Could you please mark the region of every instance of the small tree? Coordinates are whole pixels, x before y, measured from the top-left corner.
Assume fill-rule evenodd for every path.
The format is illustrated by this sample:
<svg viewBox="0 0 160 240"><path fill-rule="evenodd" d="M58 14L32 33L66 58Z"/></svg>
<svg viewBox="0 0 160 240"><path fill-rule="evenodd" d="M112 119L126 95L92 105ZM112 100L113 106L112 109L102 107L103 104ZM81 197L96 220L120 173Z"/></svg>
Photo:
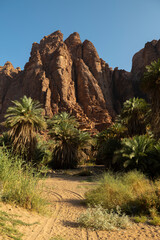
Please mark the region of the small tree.
<svg viewBox="0 0 160 240"><path fill-rule="evenodd" d="M62 123L62 122L67 124L68 123L72 125L72 126L76 128L77 126L78 128L79 124L75 118L75 117L71 115L66 112L62 112L58 114L55 114L52 118L47 120L48 129L50 129L51 130L50 133L51 135L52 129L55 124L58 125Z"/></svg>
<svg viewBox="0 0 160 240"><path fill-rule="evenodd" d="M53 147L53 151L51 164L50 164L52 168L58 169L62 169L75 168L78 164L80 159L80 155L81 151L85 148L88 148L90 145L90 137L88 133L87 132L83 132L77 129L78 124L75 118L64 112L56 115L51 119L53 120L49 120L49 129L50 129L49 133L55 142L55 144Z"/></svg>
<svg viewBox="0 0 160 240"><path fill-rule="evenodd" d="M37 144L37 140L36 135L40 129L45 129L46 127L46 123L42 115L43 110L39 102L32 100L29 96L29 99L25 95L24 97L19 100L21 101L12 101L14 105L14 106L10 107L7 109L7 113L5 116L6 120L4 124L9 129L8 133L11 139L11 140L13 146L13 150L14 152L24 156L29 160L32 158L35 149Z"/></svg>
<svg viewBox="0 0 160 240"><path fill-rule="evenodd" d="M120 148L121 144L121 138L127 135L127 128L120 123L115 123L112 125L107 129L101 132L96 136L97 142L97 149L96 164L103 164L109 169L116 170L116 167L112 163L113 156L115 151Z"/></svg>
<svg viewBox="0 0 160 240"><path fill-rule="evenodd" d="M119 165L119 169L126 170L131 170L136 169L146 174L151 177L155 177L155 176L159 175L160 165L159 159L160 155L160 144L156 142L153 138L149 138L148 135L142 135L140 136L135 136L132 138L126 138L122 139L121 144L121 149L116 151L114 156L113 163L115 163Z"/></svg>
<svg viewBox="0 0 160 240"><path fill-rule="evenodd" d="M150 118L150 105L146 103L147 102L143 99L136 98L130 99L125 102L124 102L122 110L120 116L121 123L128 128L128 132L129 136L139 135L147 133L146 132L146 127L149 122Z"/></svg>

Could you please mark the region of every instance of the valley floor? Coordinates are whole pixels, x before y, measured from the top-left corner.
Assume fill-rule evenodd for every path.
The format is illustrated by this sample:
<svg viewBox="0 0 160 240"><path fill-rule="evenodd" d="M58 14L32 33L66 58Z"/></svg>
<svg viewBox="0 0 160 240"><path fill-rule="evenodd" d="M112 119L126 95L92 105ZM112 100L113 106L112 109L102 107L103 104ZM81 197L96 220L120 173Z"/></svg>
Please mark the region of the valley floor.
<svg viewBox="0 0 160 240"><path fill-rule="evenodd" d="M44 181L45 188L44 194L49 201L52 212L49 217L45 217L29 211L22 209L18 207L14 207L7 204L1 204L1 210L16 215L20 219L25 222L30 223L37 223L30 226L22 226L18 228L24 235L22 238L24 240L51 240L58 236L66 240L123 240L121 239L130 240L160 240L160 227L156 226L156 227L145 224L137 224L133 223L133 227L131 229L115 231L94 231L79 227L77 223L77 218L86 208L83 202L84 196L84 192L90 187L95 185L95 183L87 181L87 177L72 176L64 175L53 174L53 176L48 178ZM4 238L0 238L0 240Z"/></svg>

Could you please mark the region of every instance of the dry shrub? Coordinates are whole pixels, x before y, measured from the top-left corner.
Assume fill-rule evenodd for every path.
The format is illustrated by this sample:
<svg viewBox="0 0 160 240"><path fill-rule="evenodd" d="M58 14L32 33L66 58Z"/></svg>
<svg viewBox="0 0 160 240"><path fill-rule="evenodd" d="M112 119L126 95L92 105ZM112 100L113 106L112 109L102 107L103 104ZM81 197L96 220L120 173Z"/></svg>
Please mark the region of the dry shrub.
<svg viewBox="0 0 160 240"><path fill-rule="evenodd" d="M88 228L92 228L96 230L96 229L103 230L115 230L118 228L126 228L131 227L131 222L128 217L124 214L122 214L120 208L118 207L117 206L116 211L103 209L102 206L98 205L97 206L88 208L86 212L80 215L79 219L78 217L78 222L79 222L81 226Z"/></svg>
<svg viewBox="0 0 160 240"><path fill-rule="evenodd" d="M116 209L117 206L120 206L121 209L128 214L136 215L137 214L150 214L150 212L154 207L159 213L160 207L160 192L159 181L153 182L147 179L142 173L136 171L132 171L124 174L114 174L109 172L104 175L100 182L98 188L91 190L86 193L86 202L92 205L96 204L100 204L103 208L110 209Z"/></svg>

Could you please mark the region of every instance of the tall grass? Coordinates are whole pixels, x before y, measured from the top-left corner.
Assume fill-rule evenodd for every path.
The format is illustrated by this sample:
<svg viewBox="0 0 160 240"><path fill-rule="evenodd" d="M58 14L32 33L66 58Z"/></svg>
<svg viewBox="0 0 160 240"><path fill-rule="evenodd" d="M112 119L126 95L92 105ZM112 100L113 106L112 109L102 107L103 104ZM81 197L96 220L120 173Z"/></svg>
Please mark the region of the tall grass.
<svg viewBox="0 0 160 240"><path fill-rule="evenodd" d="M148 180L143 174L136 171L132 171L124 174L118 174L106 173L101 180L98 188L91 190L86 193L86 202L92 205L99 204L103 207L107 209L116 209L117 206L120 206L121 209L128 214L134 215L139 214L146 214L151 215L151 211L155 208L158 213L160 210L160 181L153 182Z"/></svg>
<svg viewBox="0 0 160 240"><path fill-rule="evenodd" d="M27 209L31 209L40 212L44 211L45 200L42 199L41 194L41 190L39 186L38 188L38 183L40 175L40 174L35 171L33 167L24 163L22 159L11 156L9 152L5 149L4 148L0 148L0 187L1 185L0 194L1 200L7 202L16 204Z"/></svg>

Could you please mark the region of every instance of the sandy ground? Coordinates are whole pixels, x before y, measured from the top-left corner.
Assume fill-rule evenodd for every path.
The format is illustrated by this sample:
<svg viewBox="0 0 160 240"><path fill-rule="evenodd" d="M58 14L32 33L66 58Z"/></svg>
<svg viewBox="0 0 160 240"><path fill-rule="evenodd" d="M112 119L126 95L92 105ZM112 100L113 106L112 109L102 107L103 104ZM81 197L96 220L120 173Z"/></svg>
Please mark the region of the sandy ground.
<svg viewBox="0 0 160 240"><path fill-rule="evenodd" d="M160 240L160 227L156 226L156 227L145 224L137 224L133 223L133 227L131 229L115 231L94 231L79 227L77 223L77 218L82 211L85 211L86 208L83 203L84 196L84 192L89 188L95 184L92 182L86 182L87 178L85 177L55 175L45 180L45 194L50 202L51 204L52 214L48 217L41 216L35 213L22 209L18 207L14 207L9 205L1 205L1 209L12 214L15 214L19 216L19 218L25 222L30 223L39 222L31 226L22 226L18 228L24 235L22 240L51 240L55 238L53 237L60 236L67 240L130 240Z"/></svg>

